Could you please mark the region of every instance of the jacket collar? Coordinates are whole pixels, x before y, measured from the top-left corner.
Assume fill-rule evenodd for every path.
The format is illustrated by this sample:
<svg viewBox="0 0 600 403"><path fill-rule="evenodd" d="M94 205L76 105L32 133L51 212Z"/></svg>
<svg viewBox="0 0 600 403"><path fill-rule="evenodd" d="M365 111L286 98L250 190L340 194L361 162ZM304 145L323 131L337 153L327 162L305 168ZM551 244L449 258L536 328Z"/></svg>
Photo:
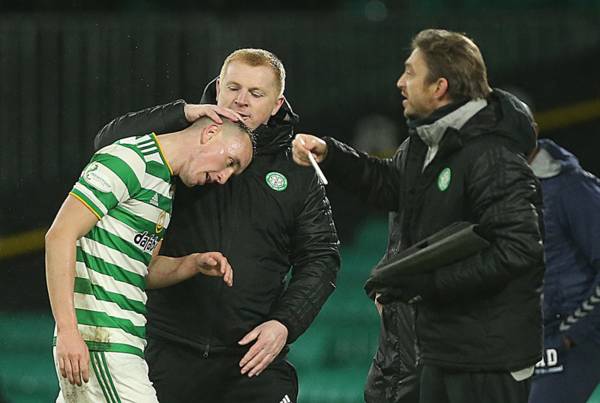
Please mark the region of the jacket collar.
<svg viewBox="0 0 600 403"><path fill-rule="evenodd" d="M434 144L437 138L440 146L440 153L447 154L460 147L465 143L483 134L492 135L503 142L512 150L524 156L529 155L534 149L536 145L536 136L531 115L523 102L513 95L495 87L486 99L466 101L461 106L448 105L435 111L427 118L419 122L411 122L411 134L418 138L426 144ZM423 130L427 133L418 133Z"/></svg>
<svg viewBox="0 0 600 403"><path fill-rule="evenodd" d="M428 147L434 147L438 145L447 129L452 128L456 130L460 130L468 120L469 120L481 110L486 107L488 103L485 99L475 99L467 102L450 112L440 117L431 123L427 124L423 124L415 127L416 133Z"/></svg>

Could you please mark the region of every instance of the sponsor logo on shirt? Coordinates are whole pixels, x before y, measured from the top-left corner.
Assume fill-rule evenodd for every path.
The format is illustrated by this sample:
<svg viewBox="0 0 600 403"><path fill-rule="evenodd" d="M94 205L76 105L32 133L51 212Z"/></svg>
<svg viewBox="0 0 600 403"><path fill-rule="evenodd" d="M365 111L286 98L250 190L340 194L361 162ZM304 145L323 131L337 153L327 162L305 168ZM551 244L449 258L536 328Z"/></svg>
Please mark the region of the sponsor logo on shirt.
<svg viewBox="0 0 600 403"><path fill-rule="evenodd" d="M134 239L134 243L140 247L141 247L144 252L152 252L157 245L160 240L158 236L154 234L150 234L146 231L142 232L144 233L139 233L135 235Z"/></svg>

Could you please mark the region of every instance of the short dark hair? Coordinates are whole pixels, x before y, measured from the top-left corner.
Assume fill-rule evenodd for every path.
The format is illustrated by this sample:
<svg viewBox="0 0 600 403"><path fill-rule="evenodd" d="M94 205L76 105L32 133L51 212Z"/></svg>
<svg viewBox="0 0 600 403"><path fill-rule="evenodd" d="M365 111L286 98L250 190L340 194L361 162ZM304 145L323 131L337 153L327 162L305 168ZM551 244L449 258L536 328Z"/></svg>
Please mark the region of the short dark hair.
<svg viewBox="0 0 600 403"><path fill-rule="evenodd" d="M241 120L235 121L230 120L224 116L220 116L223 122L222 125L225 127L237 128L239 132L246 134L249 138L252 144L253 154L255 153L256 149L256 136L252 130ZM205 116L200 118L193 122L191 126L198 128L202 128L215 123L211 118Z"/></svg>
<svg viewBox="0 0 600 403"><path fill-rule="evenodd" d="M440 29L429 29L419 32L412 40L412 50L419 48L429 69L428 82L432 83L441 78L445 78L448 82L448 95L452 100L485 98L491 91L487 78L487 69L480 51L476 44L464 34Z"/></svg>

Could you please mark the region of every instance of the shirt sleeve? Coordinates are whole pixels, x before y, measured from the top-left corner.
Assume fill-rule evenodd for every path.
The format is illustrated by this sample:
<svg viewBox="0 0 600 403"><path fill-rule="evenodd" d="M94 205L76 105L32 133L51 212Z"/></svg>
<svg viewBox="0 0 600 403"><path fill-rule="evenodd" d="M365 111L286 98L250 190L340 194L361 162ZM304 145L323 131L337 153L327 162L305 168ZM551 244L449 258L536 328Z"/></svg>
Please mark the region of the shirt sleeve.
<svg viewBox="0 0 600 403"><path fill-rule="evenodd" d="M120 203L129 199L141 189L141 184L145 170L145 163L142 157L134 150L122 145L115 144L99 150L92 158L89 164L85 167L70 193L84 204L100 219Z"/></svg>

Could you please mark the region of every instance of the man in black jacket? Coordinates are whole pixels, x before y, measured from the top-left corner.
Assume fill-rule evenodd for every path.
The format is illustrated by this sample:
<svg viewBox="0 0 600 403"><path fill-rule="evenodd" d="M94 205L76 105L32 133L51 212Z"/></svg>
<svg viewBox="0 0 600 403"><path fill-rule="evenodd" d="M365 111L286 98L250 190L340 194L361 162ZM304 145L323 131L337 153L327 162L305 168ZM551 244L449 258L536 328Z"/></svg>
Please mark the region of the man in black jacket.
<svg viewBox="0 0 600 403"><path fill-rule="evenodd" d="M405 69L397 84L404 97L403 105L409 128L409 138L402 144L393 158L385 160L370 157L330 138L323 140L307 135L297 135L293 149L295 162L307 166L307 153L312 152L323 165L326 174L332 181L363 196L366 200L391 212L387 259L454 222L469 221L478 224L481 234L491 242L488 248L460 261L417 274L398 276L397 287L378 289L378 302L383 304L381 340L368 379L364 398L369 402L474 403L526 403L534 366L542 354L541 289L544 266L540 229L540 196L536 179L527 165L526 157L535 146L535 133L531 119L523 103L509 93L489 87L484 61L477 46L465 35L441 30L424 30L413 39L411 56L406 60ZM418 383L413 358L415 351L410 339L415 337L421 369ZM420 398L415 396L420 383Z"/></svg>
<svg viewBox="0 0 600 403"><path fill-rule="evenodd" d="M294 342L309 326L333 290L340 263L337 236L325 191L313 172L298 167L291 159L290 148L294 125L298 119L284 97L285 71L281 62L272 53L258 49L240 49L225 59L219 78L208 84L202 99L203 104L215 103L219 106L190 105L180 101L128 114L114 120L103 128L96 137L96 148L120 138L153 131L157 134L184 128L200 116L208 115L218 119L214 112L226 107L235 111L256 134L257 146L254 161L243 175L233 178L223 186L205 186L203 193L177 185L171 226L165 238L163 250L166 255L177 256L204 250L219 250L227 257L235 272L235 286L228 288L210 278L189 280L171 288L149 292L146 359L160 402L204 402L209 403L232 402L296 402L298 385L295 370L286 360L287 344ZM291 275L286 286L286 277L291 268Z"/></svg>

